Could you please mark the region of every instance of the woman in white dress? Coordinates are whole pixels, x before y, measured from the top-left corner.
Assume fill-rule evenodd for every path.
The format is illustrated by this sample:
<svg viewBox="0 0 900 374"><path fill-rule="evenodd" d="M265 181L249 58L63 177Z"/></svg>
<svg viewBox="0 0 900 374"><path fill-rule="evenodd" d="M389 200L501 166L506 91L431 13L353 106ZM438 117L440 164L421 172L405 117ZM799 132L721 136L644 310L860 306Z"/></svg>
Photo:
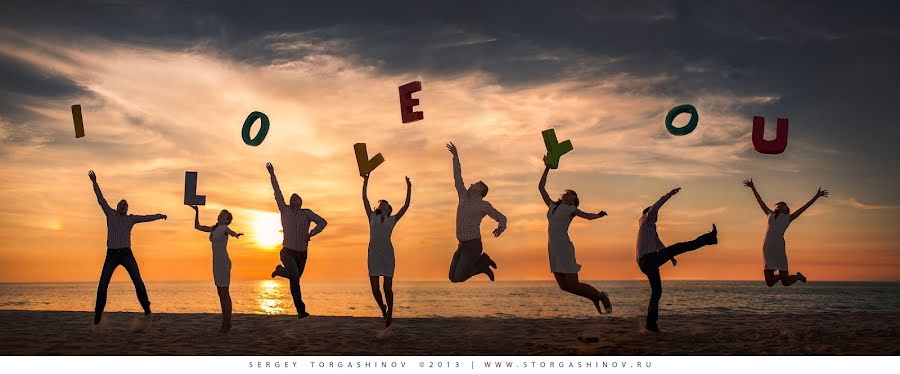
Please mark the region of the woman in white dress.
<svg viewBox="0 0 900 374"><path fill-rule="evenodd" d="M545 188L550 169L548 165L544 171L538 186L541 196L548 207L547 218L549 223L548 232L548 250L550 267L560 288L564 291L587 298L592 301L598 313L602 314L604 309L607 313L611 313L612 307L607 294L598 290L589 284L580 282L578 276L581 266L576 261L574 246L568 235L568 228L575 216L590 220L598 219L607 215L604 210L597 213L587 213L578 209L579 201L577 194L571 190L566 190L559 200L555 201L551 200ZM601 310L601 301L604 306Z"/></svg>
<svg viewBox="0 0 900 374"><path fill-rule="evenodd" d="M396 224L405 214L410 204L411 196L411 180L406 176L407 191L405 203L396 215L391 215L393 207L385 200L379 200L377 209L372 210L367 195L367 190L369 175L364 176L362 198L370 229L370 239L368 247L368 269L372 293L380 309L385 320L385 327L389 327L392 322L392 314L394 309L393 302L392 280L394 275L395 263L394 249L391 240L391 234ZM379 285L379 277L383 277L384 300Z"/></svg>
<svg viewBox="0 0 900 374"><path fill-rule="evenodd" d="M221 333L227 333L231 329L232 303L229 290L230 283L231 261L227 252L228 235L238 238L244 234L232 231L228 226L234 218L228 210L222 210L218 216L217 223L212 226L204 226L199 224L199 213L197 205L190 206L195 210L195 229L205 232L209 232L209 239L212 245L212 257L214 281L217 288L223 315L222 324L220 330Z"/></svg>
<svg viewBox="0 0 900 374"><path fill-rule="evenodd" d="M764 273L767 286L772 287L780 281L783 286L789 286L797 281L806 282L807 278L801 273L794 275L789 275L784 236L786 230L792 221L796 219L820 197L828 197L828 191L820 188L811 200L795 212L791 213L786 203L782 202L777 202L775 210L771 210L765 203L756 189L752 179L743 181L744 185L751 188L759 205L768 218L768 224L763 246L763 252L765 264ZM777 269L778 275L774 274Z"/></svg>

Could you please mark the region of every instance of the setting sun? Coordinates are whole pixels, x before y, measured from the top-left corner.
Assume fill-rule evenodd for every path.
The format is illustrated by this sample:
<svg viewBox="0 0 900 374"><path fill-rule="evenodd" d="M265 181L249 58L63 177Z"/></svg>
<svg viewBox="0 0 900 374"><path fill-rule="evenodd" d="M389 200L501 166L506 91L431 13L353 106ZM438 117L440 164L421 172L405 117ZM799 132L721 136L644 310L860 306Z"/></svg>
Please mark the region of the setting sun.
<svg viewBox="0 0 900 374"><path fill-rule="evenodd" d="M275 213L268 213L260 212L255 214L253 225L254 240L262 247L271 248L281 243L283 238L283 234L281 228L280 216Z"/></svg>

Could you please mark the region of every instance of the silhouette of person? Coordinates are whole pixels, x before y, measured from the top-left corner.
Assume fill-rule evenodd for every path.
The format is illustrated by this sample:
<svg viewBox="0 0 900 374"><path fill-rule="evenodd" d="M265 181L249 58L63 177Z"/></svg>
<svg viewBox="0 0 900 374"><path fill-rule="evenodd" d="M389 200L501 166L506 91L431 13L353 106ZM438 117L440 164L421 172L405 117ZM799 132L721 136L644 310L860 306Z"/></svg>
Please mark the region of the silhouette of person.
<svg viewBox="0 0 900 374"><path fill-rule="evenodd" d="M455 144L451 143L446 146L452 155L455 186L459 200L456 213L456 236L459 243L458 248L452 257L449 273L449 278L452 283L463 282L478 274L486 274L492 282L495 277L491 268L497 269L497 265L487 253L483 253L483 247L481 239L480 226L482 219L487 215L498 222L498 227L492 232L495 237L499 236L507 229L507 218L493 207L490 203L482 199L488 194L488 187L482 180L471 185L466 189L463 181L461 167L457 149Z"/></svg>
<svg viewBox="0 0 900 374"><path fill-rule="evenodd" d="M829 192L820 188L812 199L793 214L785 202L777 202L775 210L771 210L765 203L756 189L752 179L743 181L744 185L751 188L759 205L768 218L767 223L767 229L763 245L763 255L765 263L764 275L767 286L772 287L780 281L783 286L790 286L799 280L804 283L808 280L803 274L799 272L795 275L789 275L788 264L786 253L786 244L784 238L785 231L791 223L796 219L820 197L827 197ZM774 274L777 269L778 275Z"/></svg>
<svg viewBox="0 0 900 374"><path fill-rule="evenodd" d="M392 216L392 206L385 200L379 200L377 208L373 211L367 196L367 188L369 180L369 174L365 174L362 189L362 200L369 223L370 235L367 259L371 290L385 320L385 327L389 327L392 322L392 316L394 308L392 283L395 267L395 258L391 235L396 224L405 214L409 207L411 199L411 184L410 179L406 177L407 192L405 202L397 214ZM387 302L387 306L383 300L379 286L379 277L383 277L384 297Z"/></svg>
<svg viewBox="0 0 900 374"><path fill-rule="evenodd" d="M646 275L651 287L651 294L646 321L646 329L655 332L660 332L657 324L662 287L659 267L670 260L674 267L677 263L675 257L681 254L698 249L704 246L718 244L716 224L712 224L712 231L702 235L691 241L674 244L666 247L659 238L656 225L659 209L673 196L679 192L681 188L675 188L663 196L650 207L645 208L639 220L639 230L637 240L637 248L636 255L639 268Z"/></svg>
<svg viewBox="0 0 900 374"><path fill-rule="evenodd" d="M280 276L288 279L290 283L290 289L299 319L309 316L301 296L300 279L305 269L308 256L308 243L310 239L321 232L327 225L326 221L311 210L302 208L302 199L295 193L291 195L289 206L285 202L274 171L272 163L267 163L266 167L270 175L276 202L280 213L284 236L283 241L283 247L280 252L280 258L283 265L277 265L271 276ZM311 231L309 228L311 223L317 224Z"/></svg>
<svg viewBox="0 0 900 374"><path fill-rule="evenodd" d="M209 233L209 239L212 245L212 258L214 282L217 288L217 292L220 300L223 316L220 332L225 333L229 332L232 326L231 320L232 314L232 302L229 291L231 271L232 264L227 252L228 237L232 236L239 239L243 234L232 231L228 226L233 221L233 215L227 210L222 210L219 214L216 223L212 226L206 226L200 225L199 218L199 211L197 205L190 205L195 211L195 217L194 228L200 231Z"/></svg>
<svg viewBox="0 0 900 374"><path fill-rule="evenodd" d="M102 193L93 170L88 172L98 203L106 217L107 231L107 251L98 286L94 318L94 325L99 324L106 304L108 287L112 276L117 267L121 265L126 269L134 285L137 297L144 311L144 320L149 323L152 319L149 298L140 274L138 265L131 248L131 232L134 225L138 223L149 222L161 219L165 220L167 216L162 214L146 215L134 215L128 214L128 202L124 199L119 201L115 210L110 207Z"/></svg>
<svg viewBox="0 0 900 374"><path fill-rule="evenodd" d="M546 166L539 183L538 188L543 200L548 207L547 217L548 221L548 251L550 267L561 290L586 298L592 302L599 313L602 314L601 301L607 313L612 313L612 306L607 294L598 290L590 285L579 281L578 273L582 267L576 260L574 245L568 236L568 228L574 217L578 217L589 220L601 218L608 214L604 211L597 213L588 213L578 209L580 201L576 192L571 190L566 190L557 202L552 200L546 190L546 184L550 168Z"/></svg>

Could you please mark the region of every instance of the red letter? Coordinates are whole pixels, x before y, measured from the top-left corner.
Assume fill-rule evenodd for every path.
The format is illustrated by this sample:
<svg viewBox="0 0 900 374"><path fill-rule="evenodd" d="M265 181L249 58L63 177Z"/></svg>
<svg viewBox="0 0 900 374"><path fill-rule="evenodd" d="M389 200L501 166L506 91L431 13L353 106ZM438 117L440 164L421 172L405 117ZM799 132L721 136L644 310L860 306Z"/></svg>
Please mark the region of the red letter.
<svg viewBox="0 0 900 374"><path fill-rule="evenodd" d="M765 125L765 121L764 117L758 116L753 116L752 140L753 148L760 153L767 154L780 154L786 149L788 137L788 119L784 118L777 118L777 124L776 137L772 140L764 140Z"/></svg>
<svg viewBox="0 0 900 374"><path fill-rule="evenodd" d="M400 104L401 110L402 123L408 123L424 119L424 113L420 111L413 111L413 107L419 105L419 99L412 99L412 93L417 92L422 90L421 81L414 81L399 87Z"/></svg>

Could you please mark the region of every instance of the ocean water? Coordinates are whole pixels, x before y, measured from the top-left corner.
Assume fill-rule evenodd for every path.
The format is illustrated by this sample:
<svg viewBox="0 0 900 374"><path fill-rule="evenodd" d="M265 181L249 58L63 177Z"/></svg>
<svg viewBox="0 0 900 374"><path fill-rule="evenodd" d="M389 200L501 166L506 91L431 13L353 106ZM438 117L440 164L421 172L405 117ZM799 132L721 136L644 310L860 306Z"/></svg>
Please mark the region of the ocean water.
<svg viewBox="0 0 900 374"><path fill-rule="evenodd" d="M846 282L815 282L789 287L778 286L769 288L761 281L664 281L661 311L668 314L687 314L857 312L900 312L900 283ZM446 281L419 282L408 281L395 283L395 317L502 317L538 318L557 317L588 318L597 316L591 303L585 299L560 291L553 281L534 281L474 282L454 285ZM96 295L96 283L0 283L0 310L92 311ZM381 317L367 281L350 281L334 282L302 281L303 295L309 311L315 315ZM191 282L146 282L154 313L219 313L220 309L215 287L208 281ZM287 280L232 281L231 290L235 313L268 314L295 314ZM642 281L588 281L592 285L608 293L614 306L614 316L644 315L650 287ZM127 282L112 282L108 295L107 311L141 311L132 284Z"/></svg>

